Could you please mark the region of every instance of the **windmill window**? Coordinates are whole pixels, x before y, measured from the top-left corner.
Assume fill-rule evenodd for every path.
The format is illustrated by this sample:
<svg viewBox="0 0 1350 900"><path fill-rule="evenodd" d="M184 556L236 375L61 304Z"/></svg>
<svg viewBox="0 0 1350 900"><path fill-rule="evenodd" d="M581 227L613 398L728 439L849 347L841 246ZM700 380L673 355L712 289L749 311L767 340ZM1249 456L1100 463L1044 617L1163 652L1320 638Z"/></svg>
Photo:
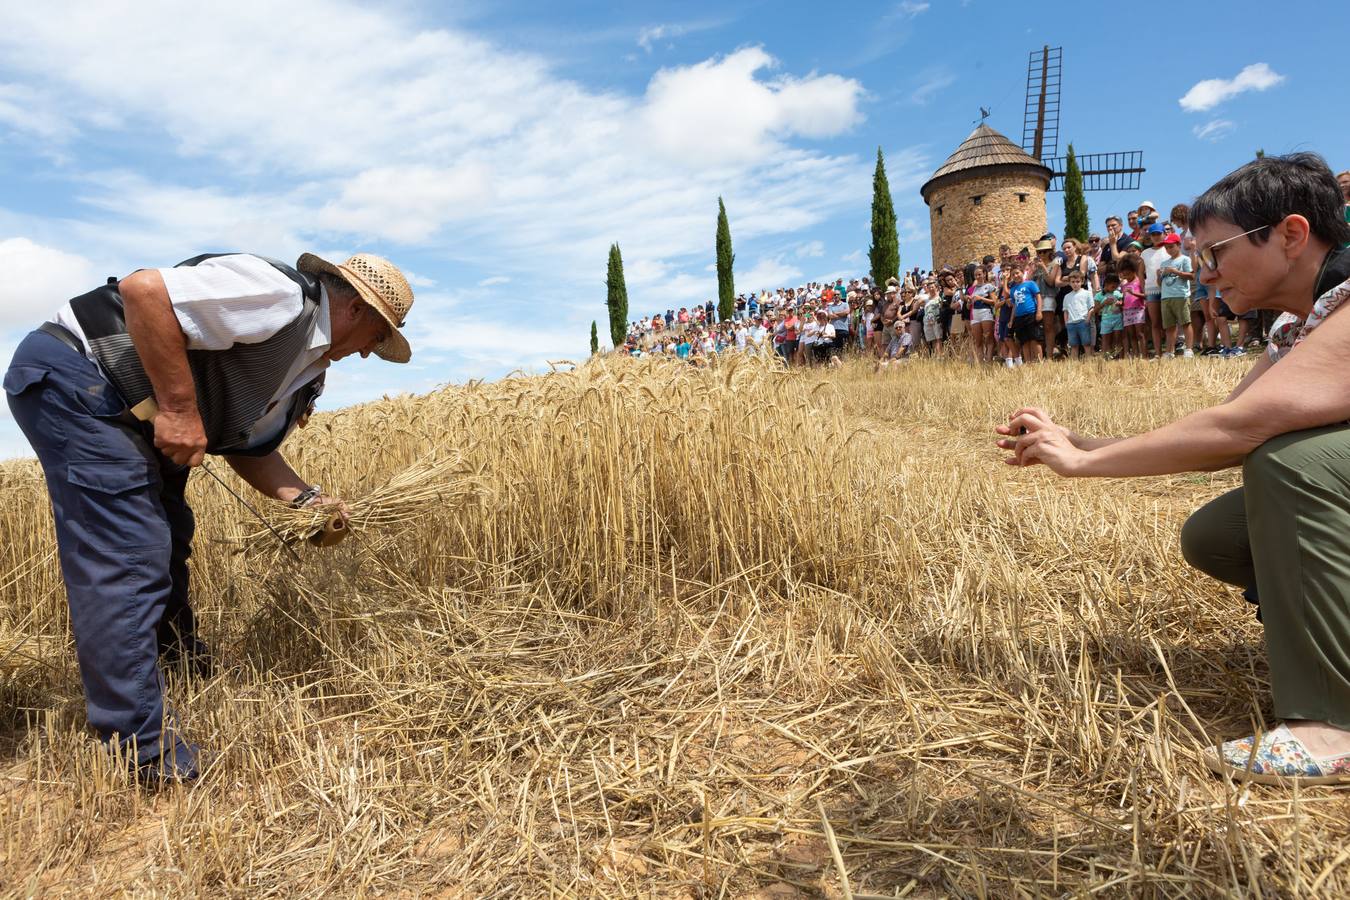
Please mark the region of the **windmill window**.
<svg viewBox="0 0 1350 900"><path fill-rule="evenodd" d="M936 209L936 213L940 218L943 213L943 206L939 205Z"/></svg>
<svg viewBox="0 0 1350 900"><path fill-rule="evenodd" d="M983 195L975 195L971 197L973 205L981 205L982 201Z"/></svg>
<svg viewBox="0 0 1350 900"><path fill-rule="evenodd" d="M1025 193L1018 193L1018 197L1019 203L1025 203L1028 195Z"/></svg>

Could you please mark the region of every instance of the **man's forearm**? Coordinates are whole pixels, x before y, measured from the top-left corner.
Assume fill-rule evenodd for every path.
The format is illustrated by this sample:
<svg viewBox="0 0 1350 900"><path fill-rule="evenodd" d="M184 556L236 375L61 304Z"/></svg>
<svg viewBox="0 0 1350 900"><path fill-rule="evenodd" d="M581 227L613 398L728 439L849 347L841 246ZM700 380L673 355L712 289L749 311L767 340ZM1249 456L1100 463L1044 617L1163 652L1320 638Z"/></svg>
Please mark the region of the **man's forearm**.
<svg viewBox="0 0 1350 900"><path fill-rule="evenodd" d="M285 502L290 502L310 487L289 465L277 450L270 454L260 457L238 456L225 456L226 460L231 467L245 482L264 495Z"/></svg>
<svg viewBox="0 0 1350 900"><path fill-rule="evenodd" d="M119 291L123 298L127 330L153 388L157 405L163 410L197 412L195 387L186 353L186 338L173 311L166 287L160 274L154 270L140 270L119 283Z"/></svg>

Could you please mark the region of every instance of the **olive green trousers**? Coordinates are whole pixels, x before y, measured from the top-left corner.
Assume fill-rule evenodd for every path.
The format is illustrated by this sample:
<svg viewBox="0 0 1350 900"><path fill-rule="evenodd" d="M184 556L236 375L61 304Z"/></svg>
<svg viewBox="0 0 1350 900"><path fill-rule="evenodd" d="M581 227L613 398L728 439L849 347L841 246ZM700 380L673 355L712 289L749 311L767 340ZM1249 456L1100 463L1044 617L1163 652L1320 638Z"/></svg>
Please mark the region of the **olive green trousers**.
<svg viewBox="0 0 1350 900"><path fill-rule="evenodd" d="M1271 439L1248 456L1243 467L1243 487L1223 495L1193 513L1181 531L1182 554L1191 565L1217 579L1246 589L1250 598L1258 598L1264 624L1275 715L1279 718L1324 721L1350 730L1350 426L1337 426L1290 433Z"/></svg>

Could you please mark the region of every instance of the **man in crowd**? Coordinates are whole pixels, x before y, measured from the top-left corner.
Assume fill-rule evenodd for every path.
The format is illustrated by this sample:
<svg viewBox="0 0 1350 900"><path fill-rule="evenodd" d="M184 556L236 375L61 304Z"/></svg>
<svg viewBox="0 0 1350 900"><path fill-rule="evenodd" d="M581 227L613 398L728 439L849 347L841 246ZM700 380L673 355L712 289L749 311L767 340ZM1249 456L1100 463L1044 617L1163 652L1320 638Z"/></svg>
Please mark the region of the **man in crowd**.
<svg viewBox="0 0 1350 900"><path fill-rule="evenodd" d="M825 308L830 324L833 328L830 351L833 355L841 356L847 343L850 332L850 324L851 302L856 300L857 292L840 290L836 292L834 300Z"/></svg>
<svg viewBox="0 0 1350 900"><path fill-rule="evenodd" d="M161 664L200 673L210 669L188 600L188 564L195 521L183 494L189 473L208 454L221 455L242 479L264 495L298 506L339 502L301 479L278 451L291 429L306 422L331 363L356 353L405 364L412 352L400 330L414 299L403 273L380 257L360 253L339 266L305 253L294 267L249 253L199 256L170 268L141 270L75 298L21 342L3 381L10 408L41 462L53 508L60 559L90 723L105 741L116 741L147 780L197 777L198 750L184 741L163 701Z"/></svg>

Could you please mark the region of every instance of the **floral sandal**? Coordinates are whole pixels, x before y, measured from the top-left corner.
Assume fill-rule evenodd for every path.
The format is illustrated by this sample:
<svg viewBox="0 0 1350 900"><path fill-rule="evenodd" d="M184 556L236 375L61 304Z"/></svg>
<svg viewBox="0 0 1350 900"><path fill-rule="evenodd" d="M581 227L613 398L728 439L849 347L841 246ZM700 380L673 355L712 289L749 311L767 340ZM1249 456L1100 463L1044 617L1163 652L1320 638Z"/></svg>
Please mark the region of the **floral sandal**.
<svg viewBox="0 0 1350 900"><path fill-rule="evenodd" d="M1238 780L1267 784L1286 784L1295 779L1305 785L1350 783L1350 753L1324 758L1315 757L1307 748L1285 725L1281 725L1262 735L1249 737L1224 743L1217 748L1209 748L1204 755L1204 761L1212 771Z"/></svg>

